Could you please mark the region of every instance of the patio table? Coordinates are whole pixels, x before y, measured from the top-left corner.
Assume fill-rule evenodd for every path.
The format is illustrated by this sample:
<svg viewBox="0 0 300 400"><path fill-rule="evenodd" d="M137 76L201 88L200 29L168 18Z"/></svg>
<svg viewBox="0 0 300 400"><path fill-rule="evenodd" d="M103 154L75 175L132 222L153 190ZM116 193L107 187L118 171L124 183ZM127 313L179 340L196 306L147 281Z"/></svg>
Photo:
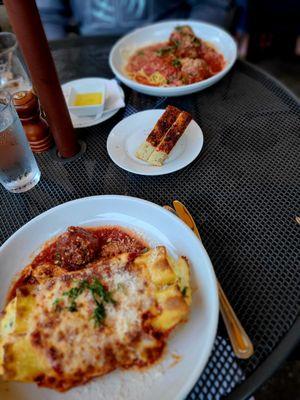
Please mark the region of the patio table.
<svg viewBox="0 0 300 400"><path fill-rule="evenodd" d="M126 104L113 118L93 127L77 130L79 139L86 144L86 150L75 160L58 160L53 151L36 156L43 176L36 187L24 194L11 194L0 187L0 244L21 226L40 213L64 202L81 197L104 194L120 194L140 197L161 205L171 204L174 199L183 201L193 214L218 277L232 305L254 344L255 354L248 360L238 360L234 356L221 318L212 354L205 369L187 399L246 399L270 376L300 340L300 150L300 109L298 100L276 80L246 62L238 61L228 75L215 85L199 93L177 98L156 98L140 94L124 87ZM116 123L127 116L145 109L165 108L169 103L190 112L204 132L204 148L193 164L173 174L153 177L135 175L121 169L110 160L106 148L107 136ZM94 37L70 39L52 43L52 51L61 82L86 77L114 77L108 66L108 53L116 37Z"/></svg>

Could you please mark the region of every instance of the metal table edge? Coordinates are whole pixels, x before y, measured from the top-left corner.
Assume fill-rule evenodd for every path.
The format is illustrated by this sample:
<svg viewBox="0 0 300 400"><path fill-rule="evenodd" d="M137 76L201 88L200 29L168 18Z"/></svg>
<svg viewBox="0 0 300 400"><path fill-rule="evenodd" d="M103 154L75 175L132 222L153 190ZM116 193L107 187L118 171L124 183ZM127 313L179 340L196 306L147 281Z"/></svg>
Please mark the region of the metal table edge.
<svg viewBox="0 0 300 400"><path fill-rule="evenodd" d="M300 342L300 316L299 314L291 329L287 333L275 349L261 365L257 368L255 372L231 392L226 398L226 400L246 400L258 390L276 371Z"/></svg>

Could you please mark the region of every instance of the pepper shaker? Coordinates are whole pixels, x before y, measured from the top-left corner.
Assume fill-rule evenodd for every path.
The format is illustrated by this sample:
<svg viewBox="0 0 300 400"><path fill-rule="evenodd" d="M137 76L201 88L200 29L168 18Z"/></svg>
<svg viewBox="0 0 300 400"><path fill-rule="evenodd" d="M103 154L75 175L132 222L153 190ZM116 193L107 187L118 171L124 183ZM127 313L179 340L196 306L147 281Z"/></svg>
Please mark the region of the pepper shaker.
<svg viewBox="0 0 300 400"><path fill-rule="evenodd" d="M33 152L38 153L46 151L50 149L53 143L48 124L44 118L42 118L38 99L36 95L31 91L21 91L13 94L13 100L15 107L20 119L24 129L31 148Z"/></svg>

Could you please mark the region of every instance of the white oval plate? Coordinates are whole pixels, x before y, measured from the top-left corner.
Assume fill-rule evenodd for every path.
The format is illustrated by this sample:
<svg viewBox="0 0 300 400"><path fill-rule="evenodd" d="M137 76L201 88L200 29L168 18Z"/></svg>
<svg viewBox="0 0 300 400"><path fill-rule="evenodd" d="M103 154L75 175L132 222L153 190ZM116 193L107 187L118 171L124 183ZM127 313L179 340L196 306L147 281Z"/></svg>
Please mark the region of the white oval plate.
<svg viewBox="0 0 300 400"><path fill-rule="evenodd" d="M179 219L161 207L150 202L132 197L110 195L84 198L65 203L47 211L32 220L22 227L4 243L0 250L0 307L3 307L5 296L10 283L14 275L30 262L30 257L49 239L65 230L69 225L97 226L111 224L127 227L143 235L150 245L164 244L172 254L185 255L189 258L192 268L193 301L188 322L178 327L169 339L166 355L160 363L145 371L124 371L118 370L64 393L59 393L49 389L39 388L34 384L0 382L0 398L7 400L97 400L125 399L130 400L151 400L155 399L174 400L181 400L187 395L199 377L209 357L215 337L218 320L218 299L216 281L210 260L201 243L187 226ZM178 354L182 359L175 364L172 354Z"/></svg>
<svg viewBox="0 0 300 400"><path fill-rule="evenodd" d="M144 141L159 118L165 110L161 109L153 109L136 113L122 120L113 128L108 137L107 142L107 147L108 153L113 162L122 168L130 172L142 175L161 175L171 173L183 168L192 162L199 154L203 145L203 134L199 125L193 119L187 129L171 152L169 157L161 167L153 166L137 158L135 153L140 144Z"/></svg>
<svg viewBox="0 0 300 400"><path fill-rule="evenodd" d="M82 117L78 117L70 112L70 115L72 122L74 128L83 128L93 126L103 122L107 120L113 116L118 112L120 108L115 109L106 111L104 107L104 113L98 117L90 116ZM72 87L81 89L86 83L93 84L96 89L98 84L99 86L106 85L109 79L101 78L81 78L83 79L74 80L63 84L62 87L63 91L65 91ZM118 85L122 99L125 97L123 89Z"/></svg>
<svg viewBox="0 0 300 400"><path fill-rule="evenodd" d="M175 20L157 23L141 28L137 29L121 38L112 48L109 57L109 65L116 76L125 84L136 91L150 95L159 96L179 96L193 93L204 89L214 84L227 74L236 60L237 56L237 47L235 41L228 33L216 26L207 23L191 20ZM137 49L150 44L162 42L167 40L174 28L179 25L190 25L199 38L209 42L224 56L226 63L224 69L215 75L205 80L193 84L176 87L157 87L141 84L127 77L123 70L130 55Z"/></svg>

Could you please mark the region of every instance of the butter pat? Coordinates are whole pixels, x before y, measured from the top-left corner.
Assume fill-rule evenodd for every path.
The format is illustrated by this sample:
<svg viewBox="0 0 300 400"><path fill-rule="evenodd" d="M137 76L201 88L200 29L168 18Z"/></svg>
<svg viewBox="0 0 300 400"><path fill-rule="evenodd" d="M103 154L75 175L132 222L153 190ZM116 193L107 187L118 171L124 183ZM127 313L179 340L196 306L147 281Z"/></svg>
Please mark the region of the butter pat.
<svg viewBox="0 0 300 400"><path fill-rule="evenodd" d="M97 85L97 87L93 87L90 85L86 85L79 87L71 87L70 93L67 100L69 111L79 117L95 116L99 117L103 114L105 99L105 84L101 85Z"/></svg>
<svg viewBox="0 0 300 400"><path fill-rule="evenodd" d="M76 93L74 101L73 106L85 106L102 104L103 100L103 96L102 93L98 92L94 92L90 93Z"/></svg>

